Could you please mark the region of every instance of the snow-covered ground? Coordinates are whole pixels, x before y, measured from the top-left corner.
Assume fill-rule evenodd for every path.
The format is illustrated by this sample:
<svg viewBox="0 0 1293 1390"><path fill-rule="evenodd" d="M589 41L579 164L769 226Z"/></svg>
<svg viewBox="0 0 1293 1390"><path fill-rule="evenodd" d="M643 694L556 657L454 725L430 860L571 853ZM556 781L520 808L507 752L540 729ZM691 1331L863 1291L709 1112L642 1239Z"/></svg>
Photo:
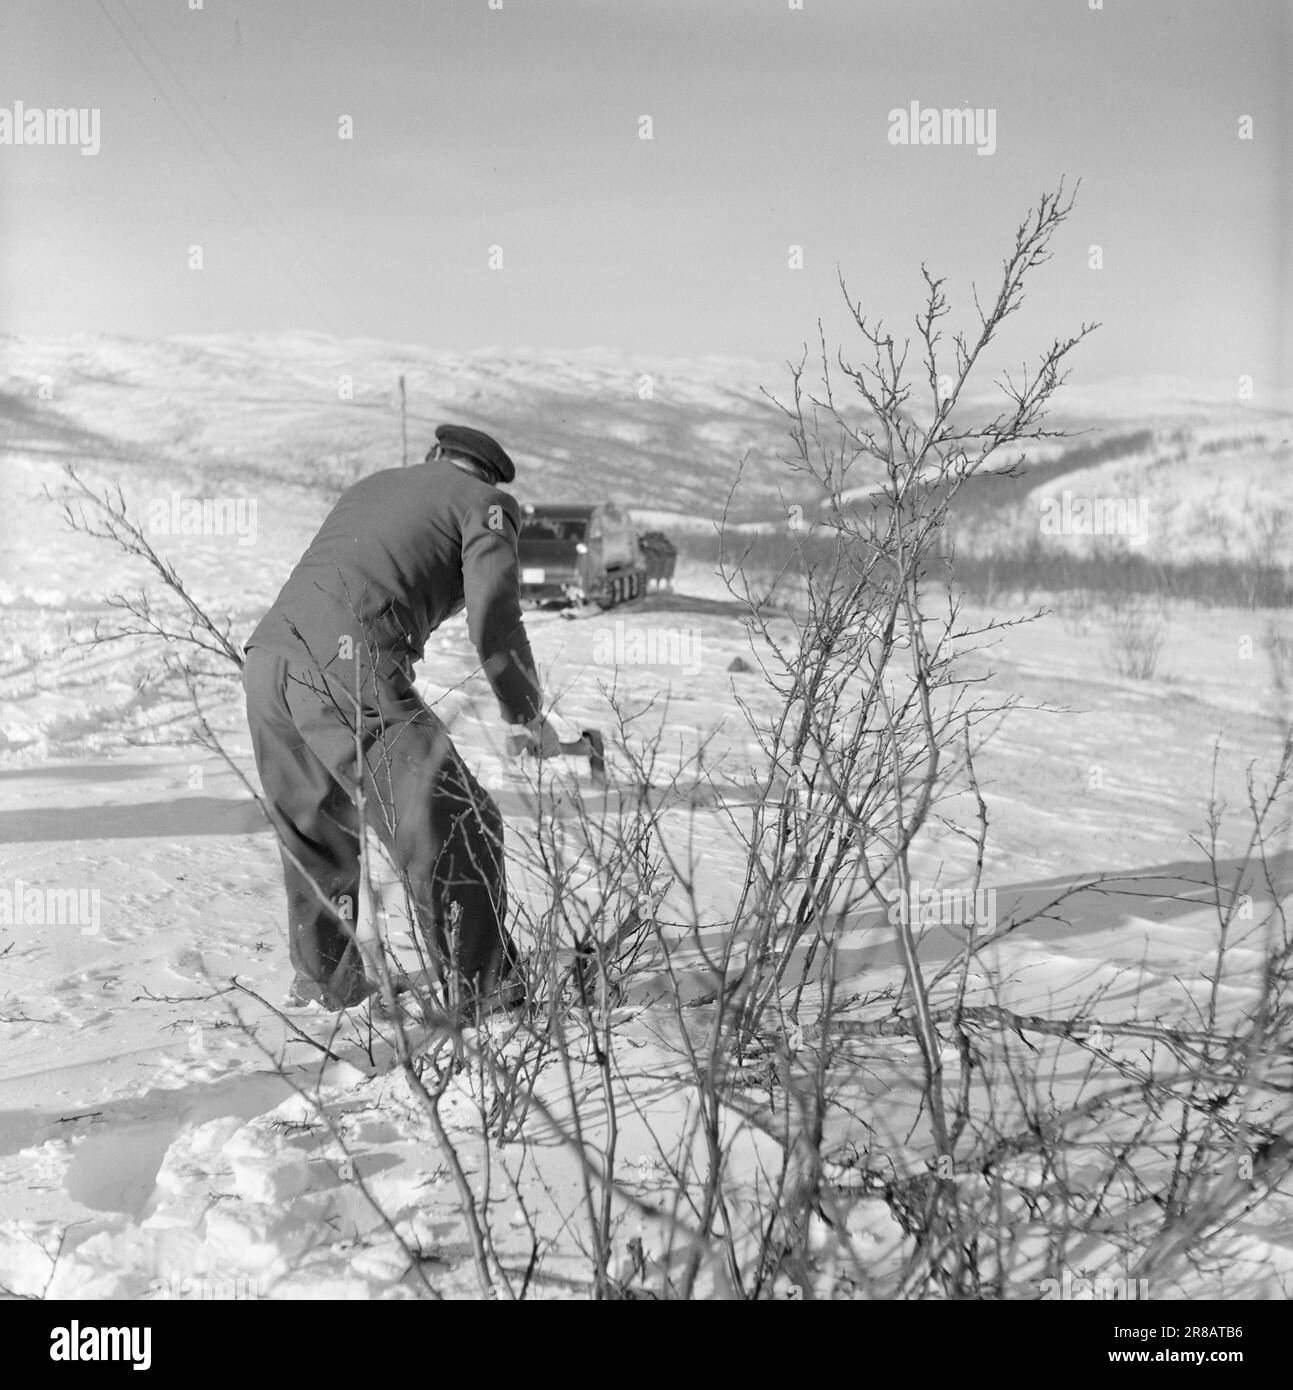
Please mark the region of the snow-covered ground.
<svg viewBox="0 0 1293 1390"><path fill-rule="evenodd" d="M632 365L600 357L464 359L304 337L290 340L0 342L6 496L0 638L0 874L9 920L0 923L0 1284L16 1292L89 1297L415 1297L409 1254L443 1294L477 1291L455 1188L406 1085L349 1039L323 1075L316 1051L245 994L209 996L229 976L276 1003L289 980L277 849L241 776L254 777L236 682L207 686L205 712L236 768L191 740L191 707L174 685L151 680L157 656L125 645L78 646L111 592L151 581L111 547L66 531L42 489L58 490L64 461L123 490L134 516L158 520L151 536L206 606L245 636L341 487L365 468L399 462L393 375L406 372L420 454L434 420L455 412L517 441L518 489L591 488L585 461L596 450L610 493L641 502L653 525L717 515L734 460L758 448L753 484L761 501L777 497L775 419L755 414L758 382L744 363ZM990 651L968 658L994 695L1022 698L977 760L992 827L983 881L996 890L998 915L1043 904L1075 878L1116 873L1126 881L1025 928L997 950L998 1004L1039 1014L1101 989L1109 1007L1174 1007L1205 989L1216 915L1197 885L1216 740L1217 795L1232 808L1219 848L1224 872L1242 851L1246 770L1270 773L1291 713L1293 614L1179 606L1166 610L1158 669L1147 681L1119 676L1107 623L1057 615L1005 632ZM674 593L600 618L533 614L529 633L567 729L609 725L606 687L638 703L667 694L644 719L680 767L706 738L731 790L725 806L683 795L666 817L697 846L699 908L714 922L730 911L740 874L743 769L752 756L737 697L760 716L774 707L758 676L728 670L751 639L717 577L692 564L680 569ZM617 1248L626 1262L662 1247L662 1226L644 1210L671 1189L661 1149L685 1147L691 1104L666 1016L646 999L626 1001L622 1037L637 1074L654 1079L641 1111L620 1119L619 1154L642 1205L625 1204ZM473 1186L489 1183L502 1255L523 1267L535 1242L545 1250L541 1294L584 1293L575 1217L582 1202L580 1168L563 1145L538 1142L522 1171L471 1169ZM488 696L457 620L434 636L418 681L502 806L514 835L527 833L529 794L503 762ZM1289 495L1286 420L1262 439L1153 472L1165 508L1219 488L1263 506ZM1278 1197L1235 1225L1216 1293L1251 1296L1293 1290L1293 1203ZM906 1075L890 1056L859 1081L872 1131L902 1132L916 1102L913 1045ZM845 974L875 990L901 976L892 934L864 915L843 943ZM882 1202L866 1197L852 1206L847 1229L863 1259L881 1261L900 1235ZM243 502L234 534L166 533L188 498ZM776 1165L775 1139L732 1112L733 1171L750 1181ZM954 877L967 851L952 833L935 833L923 854L929 879ZM474 1106L465 1080L444 1105L470 1163ZM1288 835L1268 849L1280 892L1293 880ZM579 1118L592 1131L606 1121L590 1075ZM950 955L952 935L933 930L921 948L930 965ZM626 660L672 640L683 659ZM558 1113L569 1094L555 1076L540 1090ZM1142 486L1124 459L1109 488ZM700 1287L721 1294L724 1273L705 1269ZM349 374L355 400L338 400L337 381ZM522 873L514 891L538 893Z"/></svg>

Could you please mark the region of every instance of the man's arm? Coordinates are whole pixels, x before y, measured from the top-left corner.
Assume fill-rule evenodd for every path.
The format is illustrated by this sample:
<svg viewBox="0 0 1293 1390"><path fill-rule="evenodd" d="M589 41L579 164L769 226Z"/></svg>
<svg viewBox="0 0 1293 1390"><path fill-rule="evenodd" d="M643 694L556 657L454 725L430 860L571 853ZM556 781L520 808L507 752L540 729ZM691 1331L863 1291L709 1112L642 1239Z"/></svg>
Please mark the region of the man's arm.
<svg viewBox="0 0 1293 1390"><path fill-rule="evenodd" d="M462 568L469 634L508 723L529 724L541 717L541 690L520 608L517 542L520 526L519 506L513 497L497 489L481 490L479 500L473 499L462 525Z"/></svg>

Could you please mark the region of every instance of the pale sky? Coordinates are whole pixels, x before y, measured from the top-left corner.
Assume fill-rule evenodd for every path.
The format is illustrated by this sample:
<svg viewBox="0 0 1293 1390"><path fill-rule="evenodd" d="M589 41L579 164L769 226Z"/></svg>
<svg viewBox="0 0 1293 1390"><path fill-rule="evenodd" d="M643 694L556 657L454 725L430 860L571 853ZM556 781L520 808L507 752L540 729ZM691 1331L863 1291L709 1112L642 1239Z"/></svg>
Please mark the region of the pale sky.
<svg viewBox="0 0 1293 1390"><path fill-rule="evenodd" d="M474 0L202 0L5 0L0 15L0 106L99 108L100 150L0 145L0 329L21 333L113 332L134 336L303 329L464 349L487 346L788 357L814 332L818 315L841 328L837 266L854 294L901 326L916 309L921 258L950 275L954 302L963 304L970 275L990 281L1020 215L1059 175L1083 179L1077 211L1033 287L1026 338L1033 342L1095 318L1106 325L1082 350L1086 377L1164 375L1223 385L1245 372L1263 386L1292 387L1290 262L1293 225L1290 5L1270 0L1010 0L754 0ZM996 149L891 145L889 111L911 104L995 110ZM1090 245L1103 247L1104 269L1088 268ZM202 246L203 270L189 269L189 246ZM789 268L790 246L803 247L803 270ZM340 117L353 119L353 140L338 139ZM1239 139L1241 117L1251 116L1254 139ZM489 269L490 246L502 247L502 269ZM651 117L653 140L639 139L640 117Z"/></svg>

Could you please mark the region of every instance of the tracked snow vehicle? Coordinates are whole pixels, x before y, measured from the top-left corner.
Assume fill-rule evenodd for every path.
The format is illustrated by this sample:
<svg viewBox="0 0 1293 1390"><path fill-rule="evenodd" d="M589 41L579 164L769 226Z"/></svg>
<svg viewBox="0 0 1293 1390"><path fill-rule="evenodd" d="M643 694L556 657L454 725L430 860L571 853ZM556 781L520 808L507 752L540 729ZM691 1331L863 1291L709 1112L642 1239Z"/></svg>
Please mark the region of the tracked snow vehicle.
<svg viewBox="0 0 1293 1390"><path fill-rule="evenodd" d="M594 603L605 609L631 600L646 592L647 572L629 513L610 503L593 504L531 504L524 506L518 547L522 601L535 604L576 605Z"/></svg>

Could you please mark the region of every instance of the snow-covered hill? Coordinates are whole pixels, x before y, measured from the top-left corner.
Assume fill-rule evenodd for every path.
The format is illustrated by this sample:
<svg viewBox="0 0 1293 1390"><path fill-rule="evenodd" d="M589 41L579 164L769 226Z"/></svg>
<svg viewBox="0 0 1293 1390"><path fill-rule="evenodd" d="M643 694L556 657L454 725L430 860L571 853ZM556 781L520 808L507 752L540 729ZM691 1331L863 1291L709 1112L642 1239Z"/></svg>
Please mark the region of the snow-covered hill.
<svg viewBox="0 0 1293 1390"><path fill-rule="evenodd" d="M241 777L254 777L237 683L209 684L204 707L234 766L193 742L190 704L145 649L77 646L111 594L150 580L117 550L65 531L43 489L58 490L64 461L123 492L134 516L164 521L152 537L207 607L244 634L276 590L343 483L401 457L396 378L406 375L415 454L446 415L497 431L544 492L602 490L639 505L654 524L715 518L736 462L749 450L747 519L773 512L787 480L776 461L781 425L749 363L628 363L600 354L449 354L306 337L236 340L0 340L0 447L6 487L0 602L0 873L10 918L0 925L0 1282L18 1293L98 1297L415 1296L409 1251L446 1295L476 1290L457 1197L408 1092L347 1036L343 1061L319 1075L315 1051L247 997L209 996L229 976L276 1002L289 979L277 850ZM1117 873L1123 880L1031 924L994 951L995 1003L1038 1013L1100 990L1111 1008L1163 1014L1206 989L1216 916L1197 878L1217 736L1217 797L1243 808L1248 767L1267 772L1278 754L1293 681L1291 615L1178 607L1161 613L1158 667L1143 681L1118 674L1117 632L1101 614L1068 614L1007 631L966 670L995 695L1024 701L976 758L992 829L983 874L1002 904L1040 908L1074 877ZM709 743L708 765L722 769L722 801L683 788L660 810L661 833L693 854L695 910L721 924L741 883L745 772L755 754L741 708L767 720L776 700L756 674L731 671L750 633L713 573L683 565L675 591L600 619L534 615L530 635L566 729L611 725L610 685L662 733L662 777ZM1121 403L1096 425L1109 435L1153 429L1153 447L1095 465L1090 486L1155 489L1155 498L1237 497L1242 477L1260 506L1287 494L1286 423L1193 406L1176 424ZM663 1207L673 1190L656 1141L685 1146L695 1113L667 1010L637 997L626 1001L622 1040L638 1083L619 1149L634 1194ZM544 1251L542 1295L582 1289L576 1236L582 1175L563 1148L538 1145L530 1168L493 1179L504 1256L524 1263L535 1239ZM520 838L533 828L533 799L500 755L501 732L459 620L436 633L417 675ZM1219 1274L1189 1287L1232 1296L1285 1293L1293 1286L1293 1208L1282 1198L1234 1222ZM856 1129L832 1136L840 1151L909 1133L919 1114L914 1045L872 1057L859 1072ZM859 911L840 948L849 984L876 994L898 986L902 968L885 922ZM846 1231L860 1257L880 1271L904 1237L878 1197L854 1193ZM723 1120L736 1175L752 1189L779 1161L775 1137L735 1110ZM241 533L167 531L175 497L254 501ZM968 871L974 847L935 824L919 868L930 883ZM616 1239L617 1260L649 1259L663 1241L659 1222L626 1205ZM453 1091L445 1115L482 1183L470 1094ZM1245 874L1243 824L1227 819L1216 848L1222 874ZM1288 891L1293 863L1287 839L1269 846L1276 886L1253 882L1258 902ZM638 798L613 747L611 791L596 805L612 819ZM589 1063L574 1059L589 1133L607 1123ZM669 636L686 636L686 660L623 658L627 635L665 652ZM955 943L933 930L921 948L936 965ZM393 1234L352 1181L356 1174L397 1223ZM519 872L516 895L538 901L542 887ZM316 1089L324 1111L304 1106L293 1085ZM703 1288L722 1292L722 1270L706 1269ZM45 914L52 891L76 914ZM1235 942L1239 960L1260 963L1251 943ZM1185 457L1162 454L1176 428ZM1223 1004L1242 1013L1242 989Z"/></svg>
<svg viewBox="0 0 1293 1390"><path fill-rule="evenodd" d="M33 407L103 438L252 485L260 479L335 487L360 474L402 462L398 378L406 379L409 457L417 462L432 442L435 424L450 419L488 429L504 442L521 469L516 490L531 500L582 497L589 485L653 508L710 515L746 456L746 509L774 502L784 427L760 388L782 384L768 365L724 359L631 361L599 350L568 354L481 351L460 355L368 341L337 341L312 334L246 338L176 338L149 342L98 337L60 340L0 339L0 414L13 438Z"/></svg>

